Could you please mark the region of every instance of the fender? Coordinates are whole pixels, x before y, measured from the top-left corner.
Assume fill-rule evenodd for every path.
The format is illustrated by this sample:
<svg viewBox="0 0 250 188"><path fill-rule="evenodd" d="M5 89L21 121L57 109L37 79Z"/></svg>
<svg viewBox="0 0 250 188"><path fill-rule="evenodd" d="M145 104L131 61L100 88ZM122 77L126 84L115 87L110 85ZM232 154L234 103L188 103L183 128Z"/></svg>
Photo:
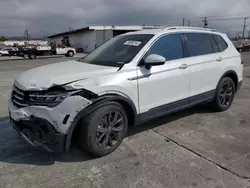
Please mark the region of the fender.
<svg viewBox="0 0 250 188"><path fill-rule="evenodd" d="M226 76L225 75L229 74L233 74L235 76L237 85L235 85L235 89L237 92L238 88L238 84L239 82L237 73L233 70L228 70L230 71L227 71L222 75L217 84L216 89L217 89L219 83L222 78Z"/></svg>
<svg viewBox="0 0 250 188"><path fill-rule="evenodd" d="M65 145L65 150L66 152L69 151L71 142L71 138L73 134L74 130L80 119L85 117L92 113L93 112L98 108L100 108L100 105L105 102L108 101L123 101L130 105L133 110L133 112L135 119L134 123L139 121L139 117L137 114L136 108L134 104L131 99L125 97L117 94L105 94L107 95L103 95L97 98L92 100L93 103L89 106L80 111L74 119L70 127L69 128L66 138Z"/></svg>

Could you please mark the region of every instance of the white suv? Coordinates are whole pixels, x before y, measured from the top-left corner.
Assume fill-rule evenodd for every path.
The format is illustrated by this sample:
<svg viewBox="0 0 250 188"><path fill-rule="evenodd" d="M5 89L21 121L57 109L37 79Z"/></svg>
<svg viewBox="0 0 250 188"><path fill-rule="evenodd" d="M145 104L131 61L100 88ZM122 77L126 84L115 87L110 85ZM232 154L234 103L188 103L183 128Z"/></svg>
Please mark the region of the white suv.
<svg viewBox="0 0 250 188"><path fill-rule="evenodd" d="M32 145L45 147L48 151L68 151L73 140L78 142L82 148L96 156L107 155L116 149L121 143L127 131L128 126L136 125L148 120L187 108L199 103L210 102L213 107L219 111L227 110L232 103L236 92L240 87L242 82L243 63L240 55L226 35L213 30L187 27L171 27L164 29L156 29L133 32L118 36L108 41L84 58L77 61L70 61L48 65L27 71L20 75L15 81L9 105L10 118L15 129Z"/></svg>

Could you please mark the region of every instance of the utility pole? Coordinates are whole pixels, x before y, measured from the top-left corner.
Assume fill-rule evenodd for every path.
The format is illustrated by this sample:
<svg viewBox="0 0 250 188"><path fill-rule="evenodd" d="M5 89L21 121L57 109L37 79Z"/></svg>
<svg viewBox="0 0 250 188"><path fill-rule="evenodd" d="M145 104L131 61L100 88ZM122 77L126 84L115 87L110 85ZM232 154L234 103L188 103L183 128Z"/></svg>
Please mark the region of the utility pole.
<svg viewBox="0 0 250 188"><path fill-rule="evenodd" d="M249 40L250 38L250 31L249 29L248 38Z"/></svg>
<svg viewBox="0 0 250 188"><path fill-rule="evenodd" d="M190 20L188 20L188 27L190 27Z"/></svg>
<svg viewBox="0 0 250 188"><path fill-rule="evenodd" d="M230 31L228 28L227 35L229 38Z"/></svg>
<svg viewBox="0 0 250 188"><path fill-rule="evenodd" d="M183 18L183 24L181 25L185 26L185 18Z"/></svg>
<svg viewBox="0 0 250 188"><path fill-rule="evenodd" d="M207 17L203 17L205 18L201 21L205 24L203 25L205 29L206 27L207 29L208 23Z"/></svg>
<svg viewBox="0 0 250 188"><path fill-rule="evenodd" d="M25 34L27 41L28 45L29 43L29 34L28 30L29 29L25 30L24 34Z"/></svg>
<svg viewBox="0 0 250 188"><path fill-rule="evenodd" d="M242 38L246 37L245 36L245 32L246 28L247 24L246 26L246 22L248 18L249 17L245 17L244 20L243 31Z"/></svg>

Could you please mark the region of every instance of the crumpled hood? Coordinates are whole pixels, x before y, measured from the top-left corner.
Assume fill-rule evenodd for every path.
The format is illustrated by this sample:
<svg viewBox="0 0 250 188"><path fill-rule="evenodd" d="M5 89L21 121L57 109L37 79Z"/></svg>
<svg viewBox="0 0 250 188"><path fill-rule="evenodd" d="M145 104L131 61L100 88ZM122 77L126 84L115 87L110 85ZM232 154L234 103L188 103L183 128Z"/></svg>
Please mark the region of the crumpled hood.
<svg viewBox="0 0 250 188"><path fill-rule="evenodd" d="M16 82L21 85L24 89L28 90L29 89L35 89L44 90L56 85L61 85L80 80L103 75L113 73L117 71L119 69L116 67L102 66L89 64L76 61L65 61L67 62L56 63L32 69L24 72L17 78L16 77Z"/></svg>

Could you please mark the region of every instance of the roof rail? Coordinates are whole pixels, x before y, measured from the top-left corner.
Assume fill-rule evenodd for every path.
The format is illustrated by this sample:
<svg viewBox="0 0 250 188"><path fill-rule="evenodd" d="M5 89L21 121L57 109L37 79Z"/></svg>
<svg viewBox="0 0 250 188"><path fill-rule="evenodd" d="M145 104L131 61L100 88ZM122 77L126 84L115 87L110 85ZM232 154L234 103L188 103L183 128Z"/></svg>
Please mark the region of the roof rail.
<svg viewBox="0 0 250 188"><path fill-rule="evenodd" d="M214 29L205 28L197 27L192 27L178 26L174 26L172 27L168 27L164 29L165 31L169 30L180 29L184 29L199 30L207 31L220 32Z"/></svg>

